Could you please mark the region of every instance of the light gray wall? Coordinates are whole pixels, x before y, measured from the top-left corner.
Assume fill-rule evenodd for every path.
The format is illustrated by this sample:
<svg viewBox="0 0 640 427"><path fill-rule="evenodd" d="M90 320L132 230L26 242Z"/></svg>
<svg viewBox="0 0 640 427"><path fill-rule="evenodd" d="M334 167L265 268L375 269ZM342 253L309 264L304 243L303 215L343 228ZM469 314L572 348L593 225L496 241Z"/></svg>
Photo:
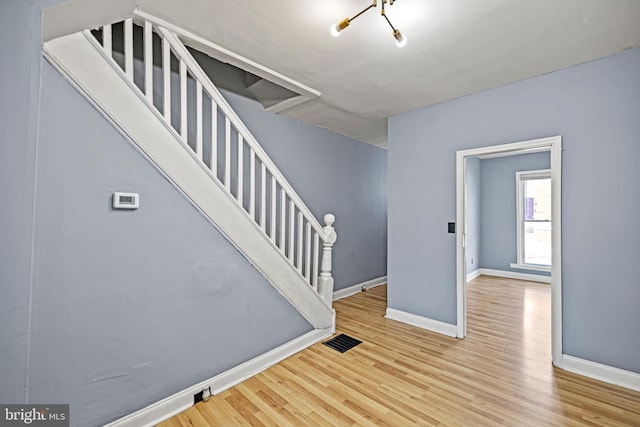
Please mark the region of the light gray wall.
<svg viewBox="0 0 640 427"><path fill-rule="evenodd" d="M518 171L550 169L550 153L540 153L519 155L482 160L481 183L481 225L482 229L481 256L481 267L505 271L523 272L528 274L549 275L548 273L529 270L525 271L511 268L509 264L517 262L516 188L515 175Z"/></svg>
<svg viewBox="0 0 640 427"><path fill-rule="evenodd" d="M0 6L1 99L0 190L4 202L0 225L0 401L6 403L70 403L72 426L102 425L250 359L313 329L251 266L247 260L209 224L195 208L41 58L40 24L42 8L56 1L4 1ZM129 190L141 193L141 208L134 212L112 212L109 199L114 190Z"/></svg>
<svg viewBox="0 0 640 427"><path fill-rule="evenodd" d="M473 272L482 266L481 247L483 239L482 220L482 161L477 158L468 158L466 165L467 180L466 189L466 219L467 223L466 258L466 273L468 274Z"/></svg>
<svg viewBox="0 0 640 427"><path fill-rule="evenodd" d="M634 339L640 319L640 288L637 284L640 268L637 260L640 225L636 214L640 208L639 182L640 132L640 49L634 49L613 56L390 118L389 123L389 307L453 324L456 320L455 239L446 232L446 222L455 219L455 152L459 150L558 135L563 137L562 239L563 243L563 350L566 354L640 373L640 340Z"/></svg>
<svg viewBox="0 0 640 427"><path fill-rule="evenodd" d="M386 215L387 193L387 151L320 128L310 126L296 120L267 112L256 102L228 92L222 93L317 218L321 221L325 213L333 213L336 217L335 227L338 234L338 240L334 247L333 258L333 272L336 290L386 275L387 220Z"/></svg>
<svg viewBox="0 0 640 427"><path fill-rule="evenodd" d="M0 193L6 201L0 221L1 256L0 261L0 401L8 403L37 402L70 403L72 425L100 425L136 410L310 331L311 327L187 201L41 58L40 27L42 9L62 0L24 2L11 0L0 5L2 76L0 167ZM302 196L318 185L308 205L320 217L325 210L337 213L340 238L347 256L335 268L337 279L360 281L386 273L386 152L294 121L284 125L280 117L265 122L284 132L273 143L292 133L308 151L293 151L308 163L293 160L291 166L283 169L286 175L310 169L302 189L294 184ZM140 191L142 207L136 212L112 212L108 201L114 190ZM366 212L362 225L346 220L353 211ZM348 242L364 233L370 247ZM320 173L329 161L334 173ZM332 209L332 191L341 209ZM350 148L343 150L338 146L345 139ZM359 208L350 207L349 196Z"/></svg>
<svg viewBox="0 0 640 427"><path fill-rule="evenodd" d="M45 64L42 83L34 253L33 311L29 379L29 401L71 403L73 425L97 425L124 415L231 368L313 329L300 315L198 211L147 160L61 78L57 71ZM141 209L131 212L114 211L109 207L113 190L140 192Z"/></svg>
<svg viewBox="0 0 640 427"><path fill-rule="evenodd" d="M31 257L35 163L35 152L37 133L37 108L39 89L41 7L58 3L63 0L36 0L27 2L20 0L3 0L0 5L0 105L0 196L3 200L0 220L0 403L24 403L26 379Z"/></svg>

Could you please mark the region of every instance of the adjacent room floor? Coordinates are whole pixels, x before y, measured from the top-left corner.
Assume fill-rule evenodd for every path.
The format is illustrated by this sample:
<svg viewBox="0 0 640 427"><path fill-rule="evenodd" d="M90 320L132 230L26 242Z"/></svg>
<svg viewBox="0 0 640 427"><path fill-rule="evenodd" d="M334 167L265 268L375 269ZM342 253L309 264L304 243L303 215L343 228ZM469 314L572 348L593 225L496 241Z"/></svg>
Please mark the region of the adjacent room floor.
<svg viewBox="0 0 640 427"><path fill-rule="evenodd" d="M468 284L468 337L461 341L384 318L387 286L381 286L333 303L337 313L337 333L345 333L364 342L342 354L319 343L240 384L162 423L163 427L190 426L399 426L422 425L481 426L505 425L516 426L640 426L640 393L552 368L550 352L550 286L545 284L482 276Z"/></svg>

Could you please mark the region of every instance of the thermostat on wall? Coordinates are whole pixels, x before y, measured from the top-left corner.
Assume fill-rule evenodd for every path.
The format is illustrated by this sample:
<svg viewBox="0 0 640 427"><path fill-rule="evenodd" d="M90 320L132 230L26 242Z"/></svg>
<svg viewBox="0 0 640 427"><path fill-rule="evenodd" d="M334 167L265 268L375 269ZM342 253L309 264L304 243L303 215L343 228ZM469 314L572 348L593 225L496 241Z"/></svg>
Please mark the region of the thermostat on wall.
<svg viewBox="0 0 640 427"><path fill-rule="evenodd" d="M135 193L114 192L113 197L113 203L112 205L114 209L138 209L139 205L139 194Z"/></svg>

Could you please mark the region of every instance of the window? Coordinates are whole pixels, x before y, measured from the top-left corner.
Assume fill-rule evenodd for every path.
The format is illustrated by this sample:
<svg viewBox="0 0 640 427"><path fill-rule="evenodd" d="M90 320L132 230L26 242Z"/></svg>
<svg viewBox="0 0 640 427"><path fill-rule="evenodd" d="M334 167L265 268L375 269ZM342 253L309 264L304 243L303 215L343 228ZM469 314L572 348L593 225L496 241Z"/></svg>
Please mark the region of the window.
<svg viewBox="0 0 640 427"><path fill-rule="evenodd" d="M550 170L539 170L537 171L524 171L516 173L517 197L517 263L510 266L517 268L545 271L550 271L551 263L551 244L552 226L551 217L552 213L551 206L551 179Z"/></svg>

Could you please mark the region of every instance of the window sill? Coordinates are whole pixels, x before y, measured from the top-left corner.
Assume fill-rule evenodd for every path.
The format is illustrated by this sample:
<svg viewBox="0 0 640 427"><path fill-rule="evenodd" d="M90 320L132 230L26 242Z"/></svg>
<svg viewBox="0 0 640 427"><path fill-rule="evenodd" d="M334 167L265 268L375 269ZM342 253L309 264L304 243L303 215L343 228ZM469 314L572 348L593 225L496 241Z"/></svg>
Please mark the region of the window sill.
<svg viewBox="0 0 640 427"><path fill-rule="evenodd" d="M528 270L546 272L551 272L551 267L529 264L524 264L512 263L511 262L510 267L515 269Z"/></svg>

